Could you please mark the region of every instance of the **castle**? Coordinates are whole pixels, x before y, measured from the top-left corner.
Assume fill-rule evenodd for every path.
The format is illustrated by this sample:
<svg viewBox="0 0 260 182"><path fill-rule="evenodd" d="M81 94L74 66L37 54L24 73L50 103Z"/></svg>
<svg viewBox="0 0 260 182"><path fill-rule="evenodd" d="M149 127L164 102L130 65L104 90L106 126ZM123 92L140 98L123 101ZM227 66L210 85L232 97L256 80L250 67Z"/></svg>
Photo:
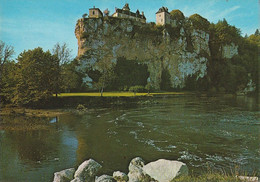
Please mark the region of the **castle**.
<svg viewBox="0 0 260 182"><path fill-rule="evenodd" d="M136 13L130 11L129 5L127 2L122 9L116 8L114 13L111 15L112 17L125 18L134 19L132 20L138 21L142 23L146 23L146 18L143 11L140 15L139 9L138 11L137 9ZM103 17L103 15L100 9L95 7L90 9L89 10L89 18L99 18Z"/></svg>
<svg viewBox="0 0 260 182"><path fill-rule="evenodd" d="M146 23L146 18L143 11L140 15L140 13L138 9L137 10L135 13L130 11L129 5L127 2L122 9L116 8L115 7L115 12L111 15L112 17L125 18L132 19L139 22L144 23ZM164 25L169 24L174 26L175 24L174 20L171 19L171 16L169 12L167 7L161 7L156 13L156 25ZM89 9L89 18L102 18L103 16L103 14L99 8L95 8L95 5L93 8Z"/></svg>

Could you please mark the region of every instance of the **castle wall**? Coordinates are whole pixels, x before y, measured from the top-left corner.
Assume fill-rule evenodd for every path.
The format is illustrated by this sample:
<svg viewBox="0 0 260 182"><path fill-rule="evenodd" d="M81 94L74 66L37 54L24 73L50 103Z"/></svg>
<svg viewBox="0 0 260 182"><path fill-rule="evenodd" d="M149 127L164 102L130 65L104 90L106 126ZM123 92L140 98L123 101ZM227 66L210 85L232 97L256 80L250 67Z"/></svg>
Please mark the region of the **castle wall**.
<svg viewBox="0 0 260 182"><path fill-rule="evenodd" d="M113 14L112 17L125 18L134 19L132 20L138 21L144 23L146 23L146 20L144 19L133 16L128 15L121 13L116 12L116 13Z"/></svg>

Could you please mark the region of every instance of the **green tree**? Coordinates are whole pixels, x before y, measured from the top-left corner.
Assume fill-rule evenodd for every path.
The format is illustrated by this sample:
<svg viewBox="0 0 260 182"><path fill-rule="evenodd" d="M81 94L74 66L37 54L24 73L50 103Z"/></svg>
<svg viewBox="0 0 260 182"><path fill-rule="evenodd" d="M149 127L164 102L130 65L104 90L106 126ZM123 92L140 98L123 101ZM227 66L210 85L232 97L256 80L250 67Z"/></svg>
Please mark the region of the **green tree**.
<svg viewBox="0 0 260 182"><path fill-rule="evenodd" d="M98 68L97 70L99 73L99 77L97 82L94 82L94 86L100 91L101 95L102 98L104 90L104 89L109 86L112 82L114 78L114 66L112 62L111 62L109 57L106 57L106 58L97 62L96 67Z"/></svg>
<svg viewBox="0 0 260 182"><path fill-rule="evenodd" d="M44 105L52 95L59 92L59 87L57 82L60 76L59 59L55 56L51 55L49 51L45 52L40 48L36 48L32 50L25 51L18 56L17 70L16 73L15 78L17 81L14 91L14 95L12 100L15 104L22 105L33 106L40 105Z"/></svg>
<svg viewBox="0 0 260 182"><path fill-rule="evenodd" d="M6 63L5 61L3 72L0 74L2 74L1 81L1 94L0 92L1 100L1 104L9 104L11 103L11 99L13 95L14 89L16 85L17 82L14 76L15 75L17 66L15 62L13 61L7 61Z"/></svg>
<svg viewBox="0 0 260 182"><path fill-rule="evenodd" d="M84 89L82 81L83 75L82 73L78 72L76 68L78 65L78 60L76 59L75 58L72 62L66 63L62 65L61 66L61 88L63 92L75 92L80 91Z"/></svg>

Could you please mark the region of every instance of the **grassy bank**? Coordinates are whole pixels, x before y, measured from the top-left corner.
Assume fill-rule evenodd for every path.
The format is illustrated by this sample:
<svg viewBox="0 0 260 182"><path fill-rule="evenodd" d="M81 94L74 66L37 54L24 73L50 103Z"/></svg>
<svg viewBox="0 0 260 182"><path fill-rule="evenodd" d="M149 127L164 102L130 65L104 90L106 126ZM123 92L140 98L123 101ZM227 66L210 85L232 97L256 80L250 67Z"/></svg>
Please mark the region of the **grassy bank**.
<svg viewBox="0 0 260 182"><path fill-rule="evenodd" d="M171 182L258 182L258 178L256 177L239 176L235 175L228 174L222 173L213 173L209 172L211 173L205 173L201 175L197 176L192 176L192 175L184 177L181 177L174 180Z"/></svg>
<svg viewBox="0 0 260 182"><path fill-rule="evenodd" d="M185 92L168 92L150 93L143 93L125 92L104 92L103 95L103 97L129 97L142 96L146 96L163 95L180 95L189 94L191 93ZM99 92L91 92L87 93L62 93L58 94L58 97L76 97L80 96L89 97L101 97L101 93ZM54 94L53 96L55 96Z"/></svg>

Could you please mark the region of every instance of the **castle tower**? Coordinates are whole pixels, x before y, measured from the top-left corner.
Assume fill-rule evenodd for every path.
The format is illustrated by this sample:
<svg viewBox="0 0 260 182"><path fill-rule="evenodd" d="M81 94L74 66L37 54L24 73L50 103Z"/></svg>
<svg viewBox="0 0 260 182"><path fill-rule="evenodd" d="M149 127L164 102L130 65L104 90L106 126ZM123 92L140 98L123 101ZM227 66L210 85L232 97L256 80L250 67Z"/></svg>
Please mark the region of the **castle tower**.
<svg viewBox="0 0 260 182"><path fill-rule="evenodd" d="M95 5L94 7L89 9L89 18L99 18L103 17L103 15L100 9L99 8L95 8Z"/></svg>
<svg viewBox="0 0 260 182"><path fill-rule="evenodd" d="M156 25L161 25L170 24L170 13L168 12L168 8L166 7L161 7L156 13Z"/></svg>

